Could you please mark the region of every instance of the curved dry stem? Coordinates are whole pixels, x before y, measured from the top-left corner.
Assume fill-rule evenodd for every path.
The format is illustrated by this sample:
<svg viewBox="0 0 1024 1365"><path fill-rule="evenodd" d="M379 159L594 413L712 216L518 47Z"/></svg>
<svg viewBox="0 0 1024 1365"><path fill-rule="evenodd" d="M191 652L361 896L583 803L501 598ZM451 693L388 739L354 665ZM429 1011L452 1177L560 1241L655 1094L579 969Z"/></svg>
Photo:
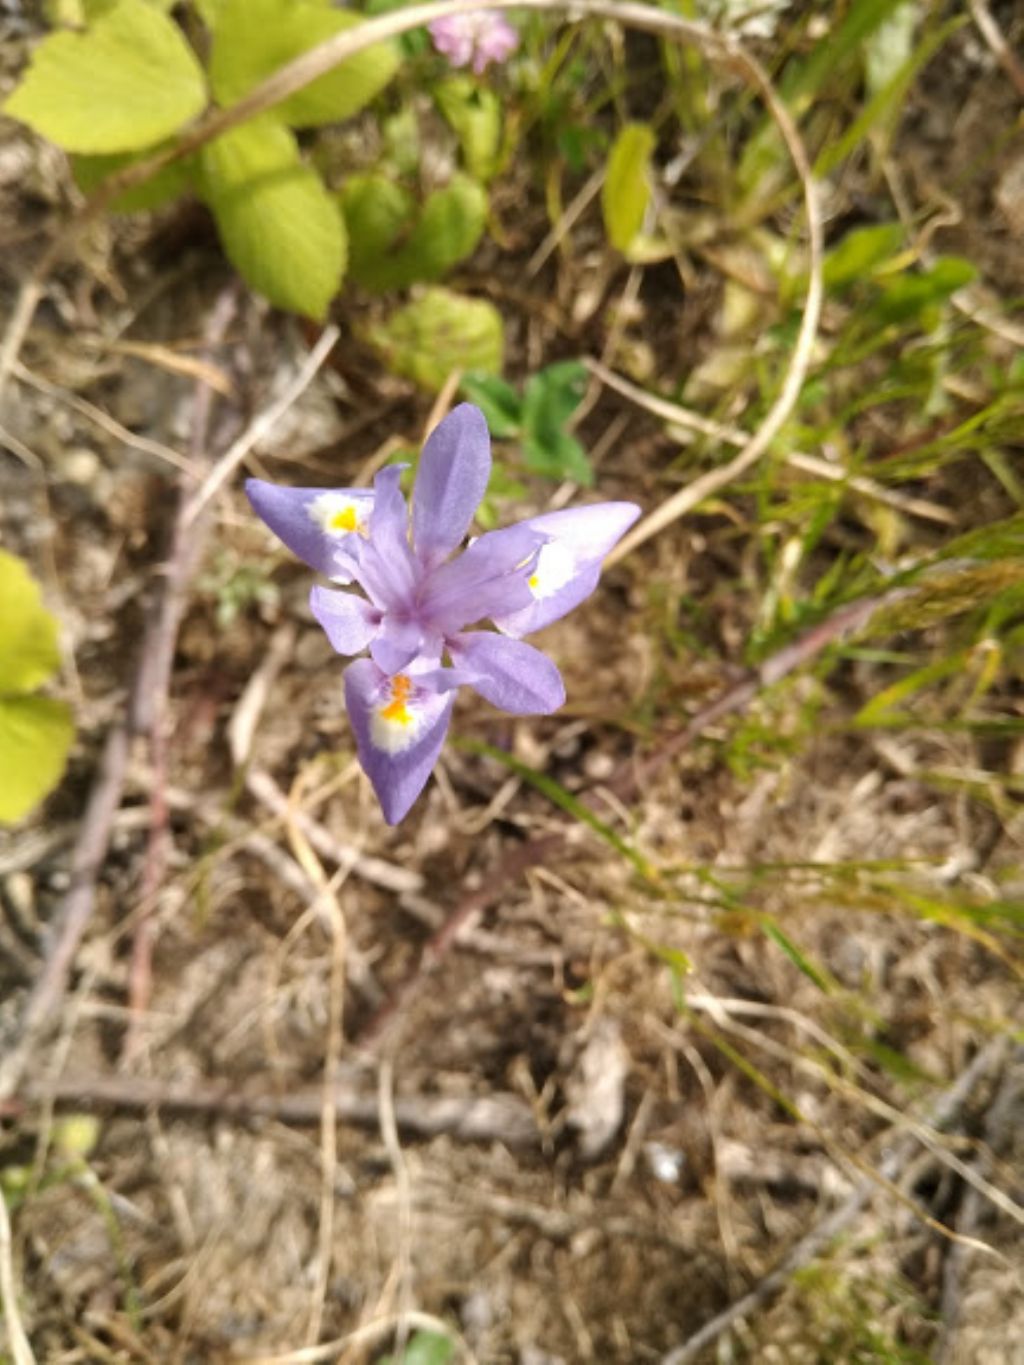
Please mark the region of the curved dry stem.
<svg viewBox="0 0 1024 1365"><path fill-rule="evenodd" d="M642 521L617 549L617 559L666 526L756 461L793 409L807 369L821 305L821 226L809 162L797 129L760 64L732 37L647 5L618 0L490 0L492 10L525 9L565 13L569 19L600 18L697 45L712 58L733 66L762 96L785 141L803 184L810 239L810 280L801 328L781 394L750 442L730 464L676 495ZM438 0L381 15L336 35L278 70L229 109L209 111L175 144L107 179L42 255L33 272L24 282L0 347L0 397L29 330L47 277L85 226L123 192L142 183L169 164L190 155L219 136L271 108L365 48L447 16L467 13L479 8L467 0Z"/></svg>

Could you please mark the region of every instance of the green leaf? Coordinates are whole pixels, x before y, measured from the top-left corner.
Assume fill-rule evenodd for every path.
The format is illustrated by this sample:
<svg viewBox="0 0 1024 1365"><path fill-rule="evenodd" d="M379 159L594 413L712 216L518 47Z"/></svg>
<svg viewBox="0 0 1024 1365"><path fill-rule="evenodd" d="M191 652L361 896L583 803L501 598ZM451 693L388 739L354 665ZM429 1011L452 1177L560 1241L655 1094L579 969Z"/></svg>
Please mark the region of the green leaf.
<svg viewBox="0 0 1024 1365"><path fill-rule="evenodd" d="M12 695L32 692L55 673L60 663L56 622L43 605L39 587L22 560L0 549L0 602L4 603L0 617L0 695Z"/></svg>
<svg viewBox="0 0 1024 1365"><path fill-rule="evenodd" d="M561 430L549 435L543 443L532 436L525 435L523 441L523 452L525 465L533 472L558 481L568 479L585 486L592 486L594 482L594 472L586 452L580 442L571 434Z"/></svg>
<svg viewBox="0 0 1024 1365"><path fill-rule="evenodd" d="M380 1365L448 1365L454 1356L455 1348L453 1341L449 1337L439 1333L429 1332L416 1332L400 1356L387 1356L381 1360Z"/></svg>
<svg viewBox="0 0 1024 1365"><path fill-rule="evenodd" d="M610 151L602 193L602 208L606 232L613 247L625 253L641 231L650 197L648 178L651 157L655 144L655 136L649 124L628 123L620 131Z"/></svg>
<svg viewBox="0 0 1024 1365"><path fill-rule="evenodd" d="M387 289L397 243L406 239L415 218L416 206L410 193L383 175L363 174L350 177L341 189L340 200L346 225L350 251L349 268L352 278L365 287L372 289Z"/></svg>
<svg viewBox="0 0 1024 1365"><path fill-rule="evenodd" d="M480 370L496 373L501 369L504 340L501 316L489 301L471 298L437 286L425 288L413 301L384 320L365 329L367 338L381 353L394 371L413 380L427 390L439 391L454 370Z"/></svg>
<svg viewBox="0 0 1024 1365"><path fill-rule="evenodd" d="M480 408L484 415L492 436L501 439L516 435L520 429L522 421L522 401L512 386L498 376L475 372L471 372L463 376L459 387L466 398Z"/></svg>
<svg viewBox="0 0 1024 1365"><path fill-rule="evenodd" d="M593 471L584 449L576 439L565 430L566 425L582 401L587 388L587 371L580 362L570 361L553 364L530 379L525 387L523 406L524 459L531 470L556 479L570 478L588 486L593 483Z"/></svg>
<svg viewBox="0 0 1024 1365"><path fill-rule="evenodd" d="M417 219L415 203L407 192L381 175L363 175L350 178L340 194L351 245L351 274L362 286L379 291L404 288L413 283L437 280L474 251L486 224L487 198L481 186L460 175L449 186L430 195Z"/></svg>
<svg viewBox="0 0 1024 1365"><path fill-rule="evenodd" d="M196 158L188 158L170 164L143 183L116 197L109 205L113 212L126 213L154 210L191 190ZM140 155L133 153L118 153L98 156L71 156L71 167L76 183L84 193L91 194L111 175L140 160Z"/></svg>
<svg viewBox="0 0 1024 1365"><path fill-rule="evenodd" d="M91 24L99 17L108 12L118 4L120 0L78 0L83 18L86 23ZM167 13L173 8L177 0L144 0L145 3L158 10Z"/></svg>
<svg viewBox="0 0 1024 1365"><path fill-rule="evenodd" d="M207 100L202 69L179 29L170 18L143 0L118 0L86 32L57 32L44 39L35 50L28 72L4 106L5 112L68 151L92 154L140 150L165 139L201 112Z"/></svg>
<svg viewBox="0 0 1024 1365"><path fill-rule="evenodd" d="M227 255L251 287L279 307L321 320L342 279L346 257L346 236L340 209L315 172L301 162L296 138L271 116L264 116L225 134L200 152L201 192L214 213Z"/></svg>
<svg viewBox="0 0 1024 1365"><path fill-rule="evenodd" d="M471 255L480 241L486 222L488 202L486 193L480 185L465 176L458 176L445 188L434 192L428 197L421 217L403 254L410 272L408 283L414 280L430 281L439 279L454 266Z"/></svg>
<svg viewBox="0 0 1024 1365"><path fill-rule="evenodd" d="M907 322L917 319L927 320L922 316L945 301L953 294L976 278L977 272L973 264L965 259L951 256L938 258L930 268L922 272L903 274L887 282L880 298L875 305L875 313L884 323Z"/></svg>
<svg viewBox="0 0 1024 1365"><path fill-rule="evenodd" d="M824 264L824 281L827 288L836 289L862 280L872 275L878 267L898 253L904 243L904 229L900 223L885 223L851 230L828 254Z"/></svg>
<svg viewBox="0 0 1024 1365"><path fill-rule="evenodd" d="M0 697L0 772L4 773L0 787L0 821L10 823L20 820L56 785L63 771L73 736L73 728L68 708L62 703L48 697Z"/></svg>
<svg viewBox="0 0 1024 1365"><path fill-rule="evenodd" d="M216 15L209 73L216 100L225 106L235 102L272 73L320 43L363 22L361 16L306 0L224 0ZM347 118L367 105L395 75L400 57L393 43L378 43L355 55L275 107L275 116L296 128L317 126Z"/></svg>
<svg viewBox="0 0 1024 1365"><path fill-rule="evenodd" d="M463 76L456 76L439 83L434 89L434 96L441 113L458 138L466 167L471 175L485 183L492 179L500 167L503 137L502 105L494 92Z"/></svg>

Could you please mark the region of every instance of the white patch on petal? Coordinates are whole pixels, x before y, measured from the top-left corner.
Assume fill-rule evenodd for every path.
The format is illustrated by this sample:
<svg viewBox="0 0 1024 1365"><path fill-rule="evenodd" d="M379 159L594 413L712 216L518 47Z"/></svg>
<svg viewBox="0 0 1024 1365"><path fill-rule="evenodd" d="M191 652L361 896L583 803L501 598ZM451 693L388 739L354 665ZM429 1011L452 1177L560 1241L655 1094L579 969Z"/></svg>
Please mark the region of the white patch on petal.
<svg viewBox="0 0 1024 1365"><path fill-rule="evenodd" d="M528 580L528 585L535 599L543 599L551 596L569 583L576 573L576 561L571 551L564 543L553 540L544 544L540 549L535 566Z"/></svg>
<svg viewBox="0 0 1024 1365"><path fill-rule="evenodd" d="M342 538L354 532L365 536L372 503L371 497L356 498L348 494L330 491L321 494L308 505L308 515L327 535Z"/></svg>
<svg viewBox="0 0 1024 1365"><path fill-rule="evenodd" d="M410 677L404 674L398 674L387 680L382 695L372 708L370 719L370 738L376 748L392 756L408 750L419 738L431 718L427 701Z"/></svg>

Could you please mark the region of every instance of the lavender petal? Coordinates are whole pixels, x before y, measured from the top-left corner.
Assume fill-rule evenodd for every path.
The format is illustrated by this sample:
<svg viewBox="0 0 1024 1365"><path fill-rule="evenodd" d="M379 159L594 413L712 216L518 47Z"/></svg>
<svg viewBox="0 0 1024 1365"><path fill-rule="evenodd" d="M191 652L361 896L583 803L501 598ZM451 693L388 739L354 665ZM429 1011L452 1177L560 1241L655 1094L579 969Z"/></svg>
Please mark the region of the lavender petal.
<svg viewBox="0 0 1024 1365"><path fill-rule="evenodd" d="M525 607L502 610L491 617L501 631L515 639L540 629L559 619L586 599L597 587L603 559L641 513L636 505L624 502L610 502L545 514L527 520L510 529L527 528L545 538L529 581L534 601Z"/></svg>
<svg viewBox="0 0 1024 1365"><path fill-rule="evenodd" d="M488 632L475 632L449 639L449 651L456 671L466 675L470 685L491 704L503 710L520 715L549 714L565 703L565 689L559 670L542 652L524 642Z"/></svg>
<svg viewBox="0 0 1024 1365"><path fill-rule="evenodd" d="M487 486L491 467L490 438L486 422L480 410L471 404L460 404L435 429L425 444L421 456L413 492L412 532L415 549L423 565L428 568L436 566L462 542Z"/></svg>
<svg viewBox="0 0 1024 1365"><path fill-rule="evenodd" d="M313 586L310 596L310 606L314 616L325 631L332 646L339 654L356 655L367 646L380 630L381 614L362 598L351 593Z"/></svg>
<svg viewBox="0 0 1024 1365"><path fill-rule="evenodd" d="M334 556L338 550L360 540L356 530L368 525L375 496L366 489L291 488L278 486L258 479L248 479L244 488L254 510L276 536L294 553L317 571L329 576L338 574Z"/></svg>
<svg viewBox="0 0 1024 1365"><path fill-rule="evenodd" d="M424 787L435 764L444 741L454 701L454 694L440 695L428 689L421 681L402 674L403 683L387 675L370 659L361 659L349 665L345 672L346 705L355 736L359 758L381 804L385 820L393 826L403 818Z"/></svg>

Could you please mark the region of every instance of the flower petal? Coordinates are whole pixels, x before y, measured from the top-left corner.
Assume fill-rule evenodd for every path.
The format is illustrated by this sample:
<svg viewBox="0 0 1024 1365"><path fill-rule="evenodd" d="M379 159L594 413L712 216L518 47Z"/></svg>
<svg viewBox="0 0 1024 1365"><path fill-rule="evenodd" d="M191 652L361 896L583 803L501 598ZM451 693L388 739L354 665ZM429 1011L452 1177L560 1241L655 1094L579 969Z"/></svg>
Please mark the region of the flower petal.
<svg viewBox="0 0 1024 1365"><path fill-rule="evenodd" d="M491 469L490 438L485 418L480 410L471 404L460 404L433 431L423 447L413 492L412 532L415 549L425 567L434 567L459 546L485 493Z"/></svg>
<svg viewBox="0 0 1024 1365"><path fill-rule="evenodd" d="M490 616L496 611L508 612L530 606L534 599L527 580L542 542L540 536L524 524L484 534L454 559L440 566L429 578L423 608L426 617L442 632L451 633Z"/></svg>
<svg viewBox="0 0 1024 1365"><path fill-rule="evenodd" d="M602 560L640 514L639 506L624 502L609 502L541 515L518 524L514 529L527 528L543 536L545 541L539 553L535 569L528 579L534 600L529 606L493 615L492 619L502 632L517 638L547 626L574 608L593 592L599 580Z"/></svg>
<svg viewBox="0 0 1024 1365"><path fill-rule="evenodd" d="M565 691L561 676L555 664L534 647L517 640L487 632L476 632L458 636L448 642L449 650L456 672L467 675L467 681L479 694L498 708L517 714L547 714L556 710L565 703Z"/></svg>
<svg viewBox="0 0 1024 1365"><path fill-rule="evenodd" d="M367 541L361 548L357 564L353 566L354 575L374 604L383 609L402 612L409 609L414 603L416 588L420 573L408 541L408 511L399 485L404 466L390 465L379 471L374 480L374 506L369 522Z"/></svg>
<svg viewBox="0 0 1024 1365"><path fill-rule="evenodd" d="M361 659L349 665L345 672L346 704L355 735L360 762L375 789L386 821L394 826L403 818L425 785L442 747L454 701L454 694L439 695L408 674L386 675L371 659Z"/></svg>
<svg viewBox="0 0 1024 1365"><path fill-rule="evenodd" d="M396 620L393 616L385 616L383 627L371 644L370 651L375 662L386 674L397 674L407 668L420 652L424 636L421 628L416 622Z"/></svg>
<svg viewBox="0 0 1024 1365"><path fill-rule="evenodd" d="M353 593L313 586L310 596L310 606L314 616L326 633L333 648L340 654L351 655L360 653L379 632L382 613Z"/></svg>
<svg viewBox="0 0 1024 1365"><path fill-rule="evenodd" d="M339 576L334 554L340 549L359 542L357 531L365 529L369 522L374 500L374 494L364 489L291 488L278 486L258 479L248 479L244 488L256 513L289 549L313 568L329 576Z"/></svg>

